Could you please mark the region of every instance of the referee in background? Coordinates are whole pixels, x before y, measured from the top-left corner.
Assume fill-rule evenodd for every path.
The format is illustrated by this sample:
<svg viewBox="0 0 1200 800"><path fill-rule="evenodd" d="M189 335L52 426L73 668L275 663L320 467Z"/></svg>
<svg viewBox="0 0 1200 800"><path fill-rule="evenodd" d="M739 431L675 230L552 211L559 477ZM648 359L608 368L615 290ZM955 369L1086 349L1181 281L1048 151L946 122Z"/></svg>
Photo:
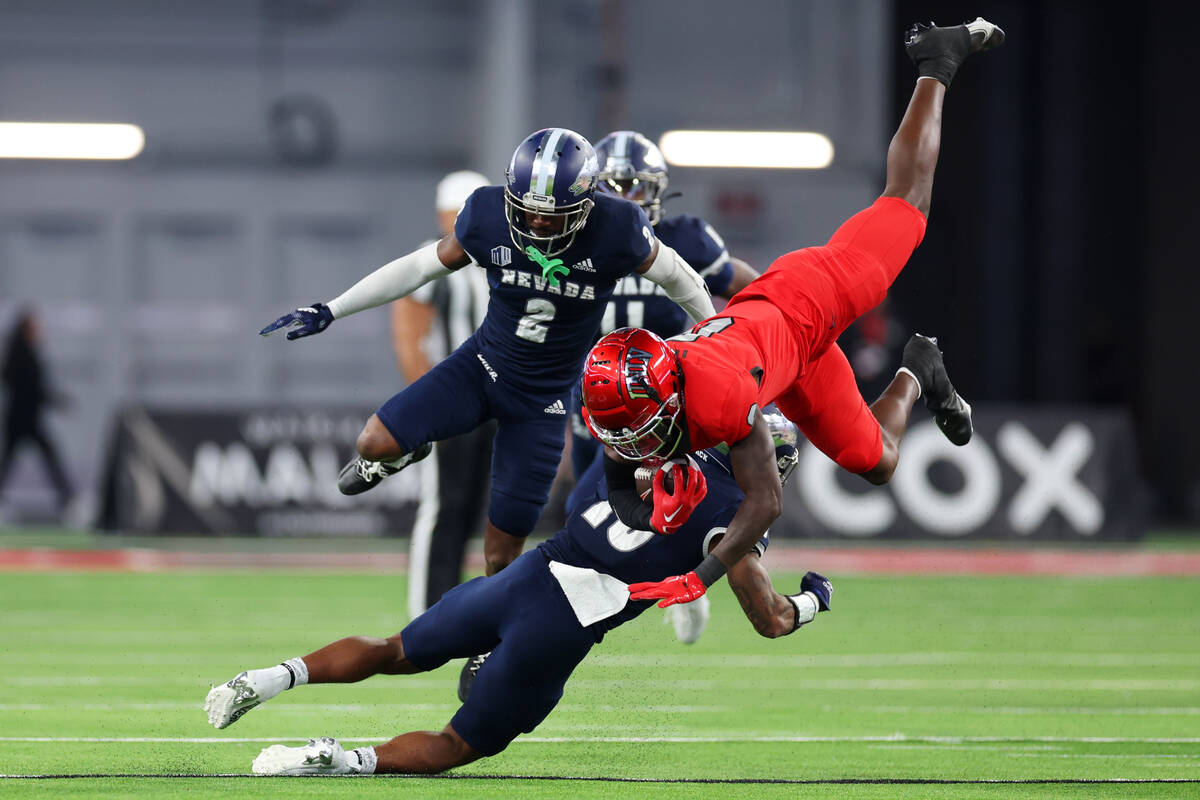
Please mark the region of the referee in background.
<svg viewBox="0 0 1200 800"><path fill-rule="evenodd" d="M481 529L488 498L494 420L470 432L436 443L432 455L421 463L422 498L416 514L410 549L408 605L410 617L416 617L439 600L444 593L461 582L467 540ZM400 371L411 385L429 369L452 352L480 326L487 309L489 289L484 269L459 269L442 279L428 283L392 304L393 345ZM455 218L474 189L490 184L482 174L459 170L446 175L436 186L436 214L441 237L453 231Z"/></svg>

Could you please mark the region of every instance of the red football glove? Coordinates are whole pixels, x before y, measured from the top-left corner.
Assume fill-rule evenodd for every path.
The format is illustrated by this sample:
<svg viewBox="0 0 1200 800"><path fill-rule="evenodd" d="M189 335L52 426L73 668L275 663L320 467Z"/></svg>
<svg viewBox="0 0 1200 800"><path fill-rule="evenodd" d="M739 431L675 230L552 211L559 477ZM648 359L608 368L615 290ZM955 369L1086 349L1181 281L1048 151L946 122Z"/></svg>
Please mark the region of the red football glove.
<svg viewBox="0 0 1200 800"><path fill-rule="evenodd" d="M657 605L662 609L675 604L692 602L705 594L706 587L693 570L685 575L674 576L659 582L641 582L628 585L631 600L649 600L662 598Z"/></svg>
<svg viewBox="0 0 1200 800"><path fill-rule="evenodd" d="M704 474L689 461L686 466L678 463L670 463L656 473L653 480L653 511L651 517L651 525L658 532L666 535L673 534L687 521L693 511L706 496L707 484ZM671 470L672 484L672 492L667 491L664 484L666 469Z"/></svg>

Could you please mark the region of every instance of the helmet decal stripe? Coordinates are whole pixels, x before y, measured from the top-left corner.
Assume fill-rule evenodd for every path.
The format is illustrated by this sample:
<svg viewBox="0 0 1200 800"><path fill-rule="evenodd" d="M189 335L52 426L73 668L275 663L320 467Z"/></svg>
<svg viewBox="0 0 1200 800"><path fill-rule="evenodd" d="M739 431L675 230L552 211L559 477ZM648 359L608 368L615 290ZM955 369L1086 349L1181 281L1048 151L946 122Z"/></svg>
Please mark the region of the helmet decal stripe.
<svg viewBox="0 0 1200 800"><path fill-rule="evenodd" d="M625 132L619 132L615 137L613 152L614 157L622 159L628 159L630 145L632 141L632 134Z"/></svg>
<svg viewBox="0 0 1200 800"><path fill-rule="evenodd" d="M559 158L557 152L560 141L566 131L560 128L554 128L545 140L534 164L534 174L531 181L531 192L541 195L548 196L553 195L553 186Z"/></svg>

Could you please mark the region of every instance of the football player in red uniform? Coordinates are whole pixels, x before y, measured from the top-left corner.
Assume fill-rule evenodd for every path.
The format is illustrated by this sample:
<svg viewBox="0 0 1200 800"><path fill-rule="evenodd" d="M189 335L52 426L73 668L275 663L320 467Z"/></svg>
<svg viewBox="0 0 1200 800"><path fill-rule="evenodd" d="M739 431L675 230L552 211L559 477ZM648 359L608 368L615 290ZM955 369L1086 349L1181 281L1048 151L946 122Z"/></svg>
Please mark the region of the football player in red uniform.
<svg viewBox="0 0 1200 800"><path fill-rule="evenodd" d="M600 339L588 356L581 386L590 430L607 446L606 472L614 509L632 509L635 498L630 462L658 462L723 442L729 444L734 473L746 497L721 544L691 573L673 577L635 593L635 599L662 598L666 603L694 601L753 545L780 512L782 496L775 472L773 449L760 409L773 402L819 448L844 468L877 484L890 480L913 402L922 396L940 428L954 444L964 445L971 436L970 408L950 384L935 339L915 335L906 346L901 370L882 396L869 407L857 389L853 373L836 340L856 318L878 305L924 235L940 141L943 97L957 69L969 55L1001 45L1005 35L999 27L980 18L960 26L913 25L907 33L904 47L920 73L910 103L887 152L887 187L873 205L844 222L826 246L805 248L779 257L764 274L736 295L722 313L667 341L643 329L625 328ZM655 505L670 509L670 524L689 513L697 491L681 502L659 484L655 490Z"/></svg>

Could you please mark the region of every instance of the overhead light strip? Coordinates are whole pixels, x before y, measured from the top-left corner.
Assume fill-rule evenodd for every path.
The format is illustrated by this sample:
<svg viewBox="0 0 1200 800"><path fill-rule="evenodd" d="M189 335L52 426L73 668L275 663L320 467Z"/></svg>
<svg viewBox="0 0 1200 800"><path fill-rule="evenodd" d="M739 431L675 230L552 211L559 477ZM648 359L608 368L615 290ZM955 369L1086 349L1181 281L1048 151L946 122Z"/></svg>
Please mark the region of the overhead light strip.
<svg viewBox="0 0 1200 800"><path fill-rule="evenodd" d="M673 130L663 134L659 144L665 158L671 165L723 168L787 169L820 169L829 166L834 156L834 146L827 136L816 132L759 131Z"/></svg>
<svg viewBox="0 0 1200 800"><path fill-rule="evenodd" d="M13 159L72 159L95 160L126 160L134 158L142 152L145 144L144 132L138 125L119 123L0 122L0 158Z"/></svg>

